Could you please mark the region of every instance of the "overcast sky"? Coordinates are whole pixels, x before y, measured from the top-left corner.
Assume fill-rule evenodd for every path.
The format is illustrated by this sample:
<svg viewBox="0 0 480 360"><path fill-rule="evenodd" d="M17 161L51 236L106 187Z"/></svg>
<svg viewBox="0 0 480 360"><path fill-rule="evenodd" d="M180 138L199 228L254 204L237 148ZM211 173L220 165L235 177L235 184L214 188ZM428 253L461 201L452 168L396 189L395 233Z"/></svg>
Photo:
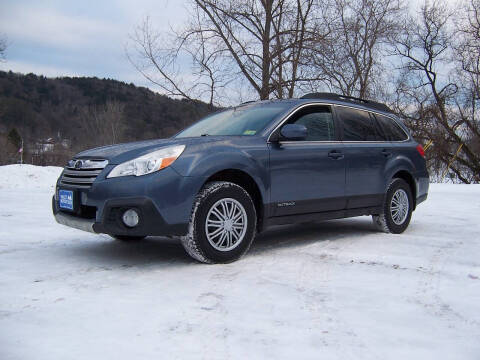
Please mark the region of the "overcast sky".
<svg viewBox="0 0 480 360"><path fill-rule="evenodd" d="M172 27L180 26L187 18L186 0L78 0L72 1L50 0L41 1L35 0L0 0L0 34L6 36L8 41L7 62L0 64L0 70L11 70L16 72L42 74L49 77L62 76L96 76L100 78L111 78L150 87L149 83L140 76L125 57L124 49L128 36L146 15L150 16L153 23L158 29L168 31ZM411 0L416 4L424 0Z"/></svg>
<svg viewBox="0 0 480 360"><path fill-rule="evenodd" d="M18 0L0 0L0 34L6 36L8 43L6 63L0 63L0 70L11 70L16 72L41 74L51 77L66 75L71 76L96 76L100 78L111 78L146 86L147 83L130 64L124 55L124 47L129 35L146 14L150 16L156 27L168 31L171 26L181 25L187 16L185 1L181 0L95 0L58 1Z"/></svg>

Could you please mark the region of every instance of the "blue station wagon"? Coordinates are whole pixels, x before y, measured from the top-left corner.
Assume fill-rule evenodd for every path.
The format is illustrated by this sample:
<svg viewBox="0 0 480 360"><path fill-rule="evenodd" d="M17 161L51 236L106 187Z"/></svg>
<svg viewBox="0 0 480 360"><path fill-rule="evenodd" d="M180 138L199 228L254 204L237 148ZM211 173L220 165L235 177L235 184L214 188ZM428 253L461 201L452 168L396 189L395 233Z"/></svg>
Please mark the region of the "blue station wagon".
<svg viewBox="0 0 480 360"><path fill-rule="evenodd" d="M416 206L427 198L429 179L423 149L411 136L407 128L386 105L372 101L326 93L312 93L297 99L261 101L246 103L211 114L171 138L105 146L81 152L69 161L57 182L52 204L54 215L58 223L90 232L108 234L117 239L135 241L151 235L178 237L189 255L199 261L207 263L224 263L237 260L247 252L257 233L273 225L289 224L366 215L372 215L374 226L383 232L401 233L406 229Z"/></svg>

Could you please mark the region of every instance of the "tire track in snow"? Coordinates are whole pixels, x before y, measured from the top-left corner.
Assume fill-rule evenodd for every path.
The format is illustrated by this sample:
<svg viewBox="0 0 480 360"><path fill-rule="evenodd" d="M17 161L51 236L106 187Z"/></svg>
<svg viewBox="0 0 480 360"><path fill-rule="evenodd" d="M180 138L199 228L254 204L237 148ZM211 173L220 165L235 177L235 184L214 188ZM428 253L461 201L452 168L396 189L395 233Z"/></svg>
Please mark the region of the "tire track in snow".
<svg viewBox="0 0 480 360"><path fill-rule="evenodd" d="M312 319L315 329L328 329L322 331L323 346L334 346L340 359L358 359L362 357L369 359L380 359L380 356L373 351L360 337L348 321L342 315L340 310L338 309L336 295L334 291L335 287L331 285L332 279L332 271L337 268L342 266L340 264L342 254L359 240L355 238L348 238L346 239L339 239L331 241L327 240L324 244L315 243L302 249L297 253L303 256L308 255L311 261L306 261L301 263L299 271L298 284L298 291L303 295L303 303L308 311L313 315ZM319 280L321 284L321 291L311 290L311 279ZM345 339L345 337L350 339L352 346L346 347L343 342L335 341L339 338ZM319 294L323 296L322 301L318 301ZM362 348L361 357L358 350ZM305 250L312 250L306 253ZM334 335L343 333L339 336Z"/></svg>
<svg viewBox="0 0 480 360"><path fill-rule="evenodd" d="M428 259L429 264L426 270L422 272L421 278L418 282L416 293L415 301L425 309L429 313L442 320L447 322L449 327L454 328L458 325L460 320L463 325L469 328L468 330L480 331L480 322L467 319L441 298L439 288L445 268L450 258L455 258L455 255L460 249L463 244L459 239L454 241L447 241L439 246Z"/></svg>
<svg viewBox="0 0 480 360"><path fill-rule="evenodd" d="M235 269L236 264L227 264L225 265L207 265L207 271L214 269L213 273L209 274L208 279L199 291L194 303L196 316L184 324L181 321L178 326L183 327L193 334L200 334L205 338L199 351L199 358L204 359L227 359L232 358L232 355L229 343L232 330L228 328L225 320L229 318L229 310L225 303L232 286L240 272Z"/></svg>

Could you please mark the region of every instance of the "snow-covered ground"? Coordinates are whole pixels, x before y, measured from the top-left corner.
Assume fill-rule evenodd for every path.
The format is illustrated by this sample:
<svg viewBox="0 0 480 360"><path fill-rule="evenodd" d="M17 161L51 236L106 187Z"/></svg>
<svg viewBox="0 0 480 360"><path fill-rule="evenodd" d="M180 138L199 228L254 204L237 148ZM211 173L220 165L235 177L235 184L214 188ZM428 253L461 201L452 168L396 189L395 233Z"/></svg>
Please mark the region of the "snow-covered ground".
<svg viewBox="0 0 480 360"><path fill-rule="evenodd" d="M230 265L202 265L190 259L177 241L163 238L149 238L139 243L119 243L106 236L85 233L56 224L51 214L50 203L54 182L61 169L18 166L0 167L0 359L186 359L191 358L216 359L480 359L480 186L452 185L432 185L429 199L418 207L408 231L401 235L388 235L375 232L368 217L363 217L306 225L277 227L259 236L245 258Z"/></svg>

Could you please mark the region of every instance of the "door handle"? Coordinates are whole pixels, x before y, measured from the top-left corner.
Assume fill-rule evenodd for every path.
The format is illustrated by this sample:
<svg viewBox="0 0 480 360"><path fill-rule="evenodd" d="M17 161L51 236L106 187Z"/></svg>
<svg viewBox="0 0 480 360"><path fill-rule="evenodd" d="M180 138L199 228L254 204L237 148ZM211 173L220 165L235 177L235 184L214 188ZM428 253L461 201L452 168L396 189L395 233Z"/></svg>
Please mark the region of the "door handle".
<svg viewBox="0 0 480 360"><path fill-rule="evenodd" d="M344 157L343 153L336 150L333 150L329 152L328 155L330 158L336 160L343 159Z"/></svg>
<svg viewBox="0 0 480 360"><path fill-rule="evenodd" d="M387 158L391 156L392 154L392 153L385 149L384 148L381 152L383 156L387 157Z"/></svg>

